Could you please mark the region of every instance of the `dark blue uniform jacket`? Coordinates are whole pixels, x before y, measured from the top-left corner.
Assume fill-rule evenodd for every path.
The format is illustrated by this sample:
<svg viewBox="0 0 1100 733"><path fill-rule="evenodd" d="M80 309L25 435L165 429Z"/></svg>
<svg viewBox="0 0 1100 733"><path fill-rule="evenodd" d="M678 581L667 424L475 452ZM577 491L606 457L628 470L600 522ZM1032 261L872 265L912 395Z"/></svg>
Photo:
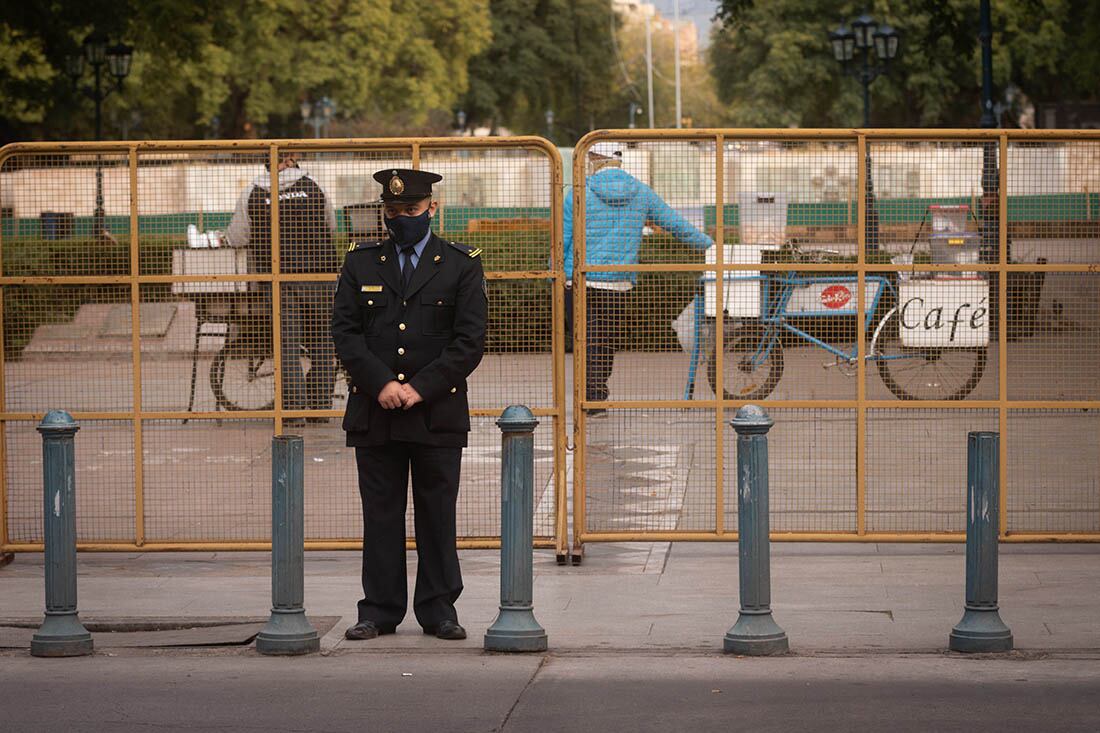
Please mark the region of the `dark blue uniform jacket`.
<svg viewBox="0 0 1100 733"><path fill-rule="evenodd" d="M466 380L482 359L487 316L487 304L480 250L444 240L433 234L425 247L406 293L402 291L399 256L391 240L353 244L346 255L334 300L331 330L337 353L352 382L343 425L349 446L380 446L392 440L439 446L465 446L470 425ZM412 408L385 410L377 401L381 390L390 380L410 384L425 400Z"/></svg>

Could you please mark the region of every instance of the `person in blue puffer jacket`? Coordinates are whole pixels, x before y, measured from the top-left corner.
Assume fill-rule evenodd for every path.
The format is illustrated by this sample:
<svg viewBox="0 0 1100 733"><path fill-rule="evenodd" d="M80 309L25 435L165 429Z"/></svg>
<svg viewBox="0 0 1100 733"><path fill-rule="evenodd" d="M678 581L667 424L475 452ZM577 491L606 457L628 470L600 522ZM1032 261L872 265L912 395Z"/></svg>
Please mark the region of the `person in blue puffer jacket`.
<svg viewBox="0 0 1100 733"><path fill-rule="evenodd" d="M700 231L668 205L649 187L622 169L622 145L610 142L597 142L588 150L590 172L585 181L585 248L587 265L630 265L639 263L643 230L648 221L679 239L701 250L713 245L712 239ZM637 282L637 273L630 271L586 272L586 401L603 401L609 398L608 380L612 371L615 352L619 349L629 292ZM573 193L571 189L564 200L564 267L567 278L566 303L567 327L573 323L572 284L574 265L573 219ZM589 408L588 415L604 414L602 408Z"/></svg>

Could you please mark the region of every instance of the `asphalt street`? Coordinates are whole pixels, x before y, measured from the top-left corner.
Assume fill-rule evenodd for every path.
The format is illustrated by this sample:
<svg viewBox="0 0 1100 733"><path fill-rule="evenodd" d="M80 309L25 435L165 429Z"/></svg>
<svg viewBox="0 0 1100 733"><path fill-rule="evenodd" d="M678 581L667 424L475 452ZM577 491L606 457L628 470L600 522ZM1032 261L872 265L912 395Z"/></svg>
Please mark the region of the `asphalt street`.
<svg viewBox="0 0 1100 733"><path fill-rule="evenodd" d="M341 654L294 659L261 658L250 653L177 657L129 653L75 660L45 660L0 656L0 701L4 730L34 732L254 731L429 731L535 733L558 731L759 731L826 730L955 731L1002 730L1095 731L1100 723L1096 701L1100 690L1100 657L1052 659L970 659L933 655L746 659L715 655L543 655L520 657L439 651L405 655Z"/></svg>

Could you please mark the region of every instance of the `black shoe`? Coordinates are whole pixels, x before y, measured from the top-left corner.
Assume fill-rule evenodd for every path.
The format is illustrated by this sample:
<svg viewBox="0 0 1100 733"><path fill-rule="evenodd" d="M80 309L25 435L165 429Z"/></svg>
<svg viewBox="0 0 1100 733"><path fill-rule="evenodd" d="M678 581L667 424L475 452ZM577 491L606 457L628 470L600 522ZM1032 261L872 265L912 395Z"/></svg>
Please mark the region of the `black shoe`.
<svg viewBox="0 0 1100 733"><path fill-rule="evenodd" d="M298 417L283 418L283 428L303 428L306 424L306 419Z"/></svg>
<svg viewBox="0 0 1100 733"><path fill-rule="evenodd" d="M345 631L345 639L359 641L373 639L379 636L395 633L395 627L380 627L375 622L368 620L359 622Z"/></svg>
<svg viewBox="0 0 1100 733"><path fill-rule="evenodd" d="M607 410L603 408L592 408L585 411L586 416L589 418L603 417L607 415Z"/></svg>
<svg viewBox="0 0 1100 733"><path fill-rule="evenodd" d="M455 621L449 620L444 620L434 627L424 627L424 633L428 635L433 635L440 639L449 640L463 640L467 638L466 630Z"/></svg>

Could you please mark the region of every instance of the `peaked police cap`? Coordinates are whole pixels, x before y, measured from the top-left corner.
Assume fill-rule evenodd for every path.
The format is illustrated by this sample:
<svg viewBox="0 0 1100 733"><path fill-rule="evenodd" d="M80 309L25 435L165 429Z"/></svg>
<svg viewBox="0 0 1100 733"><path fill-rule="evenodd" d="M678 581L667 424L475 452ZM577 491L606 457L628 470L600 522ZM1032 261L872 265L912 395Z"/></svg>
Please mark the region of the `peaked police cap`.
<svg viewBox="0 0 1100 733"><path fill-rule="evenodd" d="M442 180L442 176L428 171L408 169L398 169L388 168L376 172L373 177L382 187L382 201L408 203L419 201L432 195L432 185Z"/></svg>

